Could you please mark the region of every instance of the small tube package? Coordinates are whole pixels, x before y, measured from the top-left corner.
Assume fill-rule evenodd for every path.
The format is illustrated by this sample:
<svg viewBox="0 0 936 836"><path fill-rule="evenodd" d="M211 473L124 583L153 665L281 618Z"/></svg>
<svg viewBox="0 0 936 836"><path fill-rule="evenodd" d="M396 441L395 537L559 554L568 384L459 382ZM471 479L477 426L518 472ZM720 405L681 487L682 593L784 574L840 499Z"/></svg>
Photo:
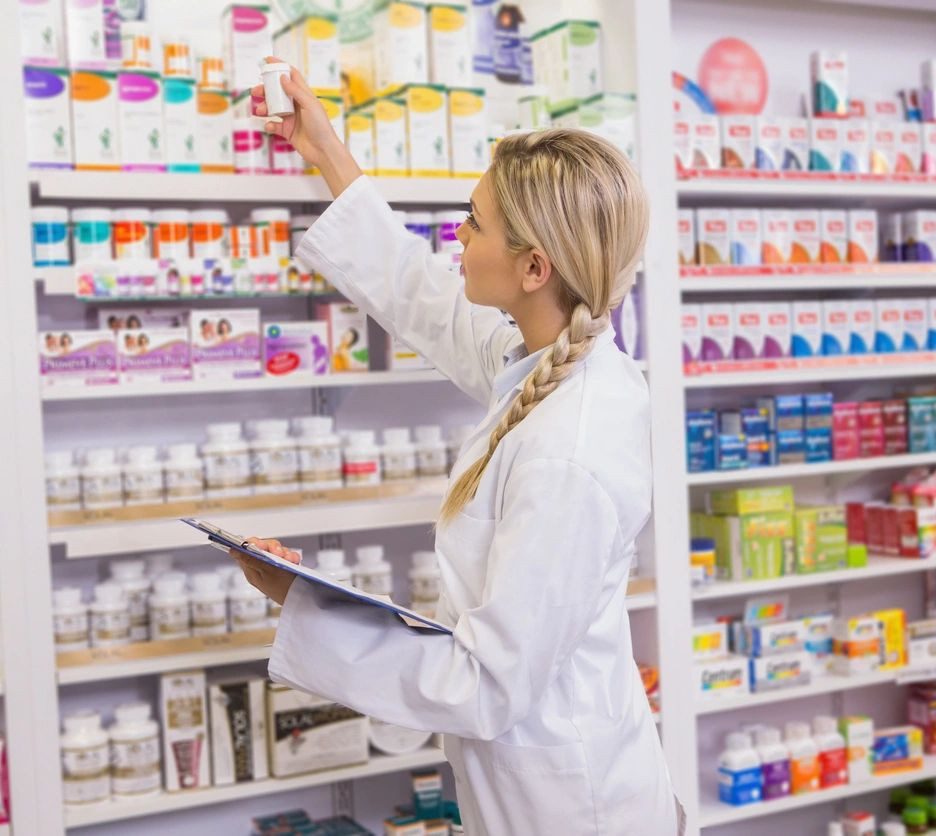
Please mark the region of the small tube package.
<svg viewBox="0 0 936 836"><path fill-rule="evenodd" d="M729 304L704 304L702 308L702 360L708 362L732 359L734 344L734 323L735 315L733 306Z"/></svg>
<svg viewBox="0 0 936 836"><path fill-rule="evenodd" d="M756 209L732 209L730 213L730 241L731 263L737 265L755 265L761 263L761 211Z"/></svg>
<svg viewBox="0 0 936 836"><path fill-rule="evenodd" d="M165 771L165 789L170 792L200 788L210 786L210 747L208 737L208 708L206 698L206 680L204 671L190 671L162 675L160 685L160 709Z"/></svg>
<svg viewBox="0 0 936 836"><path fill-rule="evenodd" d="M214 785L224 785L264 779L269 776L266 735L266 681L257 676L243 680L216 683L210 686L208 699L210 708L212 761Z"/></svg>
<svg viewBox="0 0 936 836"><path fill-rule="evenodd" d="M722 265L731 263L731 210L721 209L699 209L696 213L696 227L698 258L699 264L706 265Z"/></svg>

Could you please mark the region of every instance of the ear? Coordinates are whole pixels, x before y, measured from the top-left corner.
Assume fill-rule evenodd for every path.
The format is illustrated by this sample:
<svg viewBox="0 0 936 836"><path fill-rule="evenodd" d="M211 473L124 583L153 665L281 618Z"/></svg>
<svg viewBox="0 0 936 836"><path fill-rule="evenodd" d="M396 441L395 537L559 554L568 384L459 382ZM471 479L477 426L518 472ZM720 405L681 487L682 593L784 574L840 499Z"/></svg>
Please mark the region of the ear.
<svg viewBox="0 0 936 836"><path fill-rule="evenodd" d="M540 250L534 248L523 254L520 262L521 274L521 286L524 292L532 293L546 286L552 276L552 265L548 256Z"/></svg>

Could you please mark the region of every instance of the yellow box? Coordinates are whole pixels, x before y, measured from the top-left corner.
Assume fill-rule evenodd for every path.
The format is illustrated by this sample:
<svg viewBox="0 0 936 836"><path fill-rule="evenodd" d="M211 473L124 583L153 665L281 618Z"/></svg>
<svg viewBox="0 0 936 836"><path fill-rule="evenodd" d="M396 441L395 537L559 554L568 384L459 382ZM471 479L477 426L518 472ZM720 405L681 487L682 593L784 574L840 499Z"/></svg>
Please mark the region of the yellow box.
<svg viewBox="0 0 936 836"><path fill-rule="evenodd" d="M882 661L878 668L883 670L903 668L907 663L905 636L906 618L904 609L892 609L875 611L873 615L880 624L881 634Z"/></svg>
<svg viewBox="0 0 936 836"><path fill-rule="evenodd" d="M373 105L365 104L349 111L345 120L345 144L365 175L372 175L376 173L375 161L374 110Z"/></svg>
<svg viewBox="0 0 936 836"><path fill-rule="evenodd" d="M374 5L373 26L374 30L375 72L377 90L392 85L428 82L428 53L427 10L424 2L417 0L378 0Z"/></svg>
<svg viewBox="0 0 936 836"><path fill-rule="evenodd" d="M374 103L374 131L375 171L378 176L407 176L409 172L409 161L407 143L406 99L395 93L380 96Z"/></svg>
<svg viewBox="0 0 936 836"><path fill-rule="evenodd" d="M488 163L488 153L487 142L488 124L484 89L474 89L458 88L448 90L448 107L451 171L452 176L471 178L479 177L486 170Z"/></svg>
<svg viewBox="0 0 936 836"><path fill-rule="evenodd" d="M324 13L316 13L305 17L280 30L274 37L274 55L297 67L311 88L340 89L341 83L337 16Z"/></svg>
<svg viewBox="0 0 936 836"><path fill-rule="evenodd" d="M449 144L446 90L442 85L410 84L400 89L399 93L405 98L406 109L407 143L410 175L414 177L448 177L450 173Z"/></svg>

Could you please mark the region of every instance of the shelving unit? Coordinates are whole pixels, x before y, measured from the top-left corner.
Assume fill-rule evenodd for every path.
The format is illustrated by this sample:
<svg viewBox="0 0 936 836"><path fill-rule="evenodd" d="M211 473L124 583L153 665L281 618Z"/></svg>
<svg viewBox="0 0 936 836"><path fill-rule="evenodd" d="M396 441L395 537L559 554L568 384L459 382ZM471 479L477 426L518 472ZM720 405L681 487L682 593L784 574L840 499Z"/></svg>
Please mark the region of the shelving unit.
<svg viewBox="0 0 936 836"><path fill-rule="evenodd" d="M797 179L716 176L678 181L677 196L697 204L728 199L740 203L756 200L763 205L789 204L806 199L812 203L825 205L849 203L854 204L867 201L882 209L894 206L901 208L914 202L923 203L931 201L936 183L930 180L854 180L804 176Z"/></svg>

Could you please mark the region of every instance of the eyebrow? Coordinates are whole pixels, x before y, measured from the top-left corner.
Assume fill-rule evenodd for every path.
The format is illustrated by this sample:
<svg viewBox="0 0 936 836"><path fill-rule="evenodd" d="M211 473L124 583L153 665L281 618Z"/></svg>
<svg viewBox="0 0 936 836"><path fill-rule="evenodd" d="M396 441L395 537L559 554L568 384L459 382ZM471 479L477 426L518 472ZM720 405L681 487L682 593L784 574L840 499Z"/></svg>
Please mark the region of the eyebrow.
<svg viewBox="0 0 936 836"><path fill-rule="evenodd" d="M471 200L470 198L469 203L472 213L476 216L480 216L480 212L479 212L475 203L472 198Z"/></svg>

